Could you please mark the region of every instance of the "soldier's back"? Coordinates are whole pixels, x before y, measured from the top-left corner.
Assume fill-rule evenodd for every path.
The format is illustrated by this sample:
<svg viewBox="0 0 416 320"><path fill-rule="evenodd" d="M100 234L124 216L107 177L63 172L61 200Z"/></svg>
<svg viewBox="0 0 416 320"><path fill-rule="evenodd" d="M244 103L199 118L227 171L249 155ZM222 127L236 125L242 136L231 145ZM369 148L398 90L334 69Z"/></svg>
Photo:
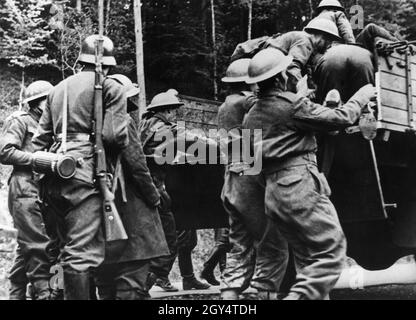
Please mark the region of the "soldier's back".
<svg viewBox="0 0 416 320"><path fill-rule="evenodd" d="M62 132L62 110L64 102L65 86L67 86L68 124L68 132L90 134L92 129L92 125L94 105L94 90L95 72L81 72L81 73L71 76L58 84L50 94L49 101L54 129L55 134Z"/></svg>
<svg viewBox="0 0 416 320"><path fill-rule="evenodd" d="M241 128L244 118L246 114L253 105L255 100L254 94L250 93L246 93L241 92L241 93L228 95L225 101L220 107L218 111L218 128L221 129L230 130L236 128Z"/></svg>

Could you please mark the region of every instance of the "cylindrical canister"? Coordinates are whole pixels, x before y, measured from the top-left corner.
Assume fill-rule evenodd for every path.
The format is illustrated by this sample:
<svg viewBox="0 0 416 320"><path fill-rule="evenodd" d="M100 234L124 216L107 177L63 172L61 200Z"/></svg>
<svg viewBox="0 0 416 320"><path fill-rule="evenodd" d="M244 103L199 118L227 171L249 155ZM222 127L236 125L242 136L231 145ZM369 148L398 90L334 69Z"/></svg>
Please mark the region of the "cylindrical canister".
<svg viewBox="0 0 416 320"><path fill-rule="evenodd" d="M68 179L72 178L75 174L76 168L76 161L73 157L66 155L57 154L48 152L37 152L34 154L34 158L32 166L34 171L40 173L50 174L54 174L63 179Z"/></svg>

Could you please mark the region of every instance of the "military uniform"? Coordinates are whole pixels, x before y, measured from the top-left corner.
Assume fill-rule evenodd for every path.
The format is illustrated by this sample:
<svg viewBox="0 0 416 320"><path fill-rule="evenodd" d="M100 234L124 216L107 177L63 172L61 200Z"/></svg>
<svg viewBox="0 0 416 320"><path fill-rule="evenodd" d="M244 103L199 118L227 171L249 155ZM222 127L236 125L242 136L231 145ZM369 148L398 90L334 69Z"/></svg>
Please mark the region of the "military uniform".
<svg viewBox="0 0 416 320"><path fill-rule="evenodd" d="M375 47L375 42L377 38L381 38L393 42L400 41L395 37L388 31L382 27L378 26L374 23L370 23L358 34L357 39L357 43L359 44L368 50L372 53L374 53Z"/></svg>
<svg viewBox="0 0 416 320"><path fill-rule="evenodd" d="M147 295L146 282L149 270L150 259L169 254L160 219L157 210L160 198L157 190L153 183L142 148L140 138L133 119L129 118L129 145L121 152L121 162L124 179L117 179L118 188L116 195L116 204L128 236L128 240L121 245L107 247L105 262L97 271L97 278L96 282L100 299L110 300L114 299L129 300L144 299ZM119 177L118 173L114 173L114 177ZM126 198L124 202L123 198L124 192Z"/></svg>
<svg viewBox="0 0 416 320"><path fill-rule="evenodd" d="M9 210L18 233L18 248L15 262L9 277L11 284L10 299L24 300L26 295L26 287L29 281L36 288L45 291L49 290L50 269L51 265L47 251L48 238L38 200L38 186L33 177L31 169L31 154L33 147L31 140L37 126L40 115L36 114L32 109L27 112L19 111L14 113L6 119L0 139L0 162L5 165L13 165L13 171L9 180L9 196L8 200Z"/></svg>
<svg viewBox="0 0 416 320"><path fill-rule="evenodd" d="M230 237L231 250L227 257L227 265L222 276L223 284L221 290L234 290L241 293L250 286L262 291L277 292L283 279L287 265L288 255L287 243L275 228L266 230L266 221L264 201L264 184L262 175L242 175L234 170L241 161L241 153L233 154L231 147L237 140L241 140L241 132L237 134L241 129L244 117L256 101L254 95L248 92L229 95L223 105L219 108L218 117L218 127L235 133L229 136L228 165L226 170L224 186L222 192L222 198L225 208L229 215L230 227Z"/></svg>
<svg viewBox="0 0 416 320"><path fill-rule="evenodd" d="M358 120L361 110L374 94L374 87L368 86L361 90L344 106L334 109L330 109L313 103L307 98L299 100L294 94L276 89L260 89L258 102L249 112L243 127L250 129L263 129L262 145L253 146L261 149L263 157L263 170L266 182L265 206L267 215L276 222L283 235L293 249L298 275L287 299L323 299L333 287L341 274L346 256L346 241L334 207L329 199L330 189L324 175L318 172L315 155L317 147L315 136L315 131L331 131L352 125Z"/></svg>
<svg viewBox="0 0 416 320"><path fill-rule="evenodd" d="M171 208L171 199L166 190L165 183L167 167L158 165L155 161L154 158L156 148L161 144L161 141L155 141L154 137L157 132L163 134L163 132L169 133L172 132L175 137L177 130L175 125L169 122L166 118L159 114L155 114L151 116L145 116L140 123L140 130L144 153L146 154L148 161L148 165L154 182L160 194L160 201L159 212L164 232L170 253L171 254L151 260L150 272L154 273L160 278L167 279L177 255L178 251L178 246L175 220Z"/></svg>
<svg viewBox="0 0 416 320"><path fill-rule="evenodd" d="M33 138L34 150L38 151L47 149L57 153L61 152L61 139L63 119L63 106L65 89L67 85L67 97L68 119L67 131L68 137L66 154L76 159L78 165L75 176L69 180L62 180L56 177L49 177L43 184L44 189L43 197L50 210L54 212L57 220L59 236L64 244L61 255L61 260L64 270L65 290L66 298L84 299L85 286L88 286L89 271L98 267L104 260L105 242L102 227L102 198L99 190L94 181L95 168L93 139L90 137L93 132L95 72L91 69L72 76L58 84L48 96L47 105L42 115L37 132ZM106 147L114 153L124 149L128 145L127 118L127 111L125 93L122 85L113 79L106 78L103 83L103 106L104 110L103 131L103 140Z"/></svg>
<svg viewBox="0 0 416 320"><path fill-rule="evenodd" d="M271 37L264 37L248 41L237 46L231 58L232 61L245 57L251 57L255 54L263 49L270 47L278 49L285 53L294 57L292 64L288 67L288 72L291 78L290 90L296 92L296 84L307 72L308 64L312 62L316 50L312 41L311 35L303 31L292 31L283 34L279 34Z"/></svg>
<svg viewBox="0 0 416 320"><path fill-rule="evenodd" d="M175 260L178 255L179 266L184 282L184 289L186 290L188 284L197 285L203 285L194 278L193 267L191 254L197 243L197 237L196 230L176 230L176 225L174 216L171 210L171 199L166 190L165 183L167 172L167 166L157 164L156 160L157 154L156 150L164 146L171 144L175 146L179 135L177 126L169 121L160 113L148 113L142 120L140 124L141 137L144 151L148 159L148 165L154 182L159 192L161 201L159 212L162 222L163 228L170 252L170 255L151 260L150 273L156 275L158 279L167 280ZM185 131L184 137L186 147L195 142L192 136L188 136ZM157 133L161 137L170 137L174 140L158 141L154 138Z"/></svg>
<svg viewBox="0 0 416 320"><path fill-rule="evenodd" d="M353 32L352 27L348 19L343 11L323 10L318 16L318 18L321 18L330 20L335 23L338 28L341 37L346 44L355 44L355 37Z"/></svg>

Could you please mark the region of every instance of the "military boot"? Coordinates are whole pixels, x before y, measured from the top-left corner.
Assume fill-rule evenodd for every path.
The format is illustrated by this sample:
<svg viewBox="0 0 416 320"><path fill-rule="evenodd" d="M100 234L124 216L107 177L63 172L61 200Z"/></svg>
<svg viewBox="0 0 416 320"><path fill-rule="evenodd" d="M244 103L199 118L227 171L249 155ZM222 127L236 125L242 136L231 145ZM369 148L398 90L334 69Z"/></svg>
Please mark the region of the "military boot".
<svg viewBox="0 0 416 320"><path fill-rule="evenodd" d="M221 300L239 300L239 294L237 290L231 289L227 289L222 291L221 292Z"/></svg>
<svg viewBox="0 0 416 320"><path fill-rule="evenodd" d="M33 296L32 294L32 296L34 300L49 300L51 291L50 293L49 281L44 279L40 279L42 280L37 280L32 283Z"/></svg>
<svg viewBox="0 0 416 320"><path fill-rule="evenodd" d="M209 288L211 287L208 284L200 282L200 281L195 278L194 274L187 276L183 276L183 290L205 290Z"/></svg>
<svg viewBox="0 0 416 320"><path fill-rule="evenodd" d="M278 300L278 294L276 292L270 291L259 290L257 296L259 300Z"/></svg>
<svg viewBox="0 0 416 320"><path fill-rule="evenodd" d="M200 278L205 280L210 284L214 286L216 286L220 285L220 282L215 278L213 270L210 268L204 268L201 273L200 276Z"/></svg>
<svg viewBox="0 0 416 320"><path fill-rule="evenodd" d="M64 300L89 300L90 296L90 276L88 272L77 272L73 270L69 271L65 270L64 273Z"/></svg>
<svg viewBox="0 0 416 320"><path fill-rule="evenodd" d="M9 295L9 300L26 300L26 297L27 283L22 283L10 282Z"/></svg>
<svg viewBox="0 0 416 320"><path fill-rule="evenodd" d="M179 291L179 289L172 285L168 278L159 278L155 281L154 285L159 287L165 291L168 292L175 292Z"/></svg>

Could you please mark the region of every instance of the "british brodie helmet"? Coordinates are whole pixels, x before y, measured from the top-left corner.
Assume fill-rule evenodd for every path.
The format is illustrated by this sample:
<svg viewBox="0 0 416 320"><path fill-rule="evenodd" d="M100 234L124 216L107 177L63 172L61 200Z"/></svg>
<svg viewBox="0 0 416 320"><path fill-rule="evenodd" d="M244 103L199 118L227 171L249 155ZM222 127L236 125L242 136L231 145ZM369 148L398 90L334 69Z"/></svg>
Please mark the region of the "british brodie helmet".
<svg viewBox="0 0 416 320"><path fill-rule="evenodd" d="M317 8L319 12L325 9L334 9L342 11L345 11L345 9L341 3L337 0L324 0L322 1L321 1Z"/></svg>
<svg viewBox="0 0 416 320"><path fill-rule="evenodd" d="M337 40L341 40L341 38L337 27L335 23L327 19L320 18L316 18L311 21L308 24L303 30L309 33L322 33L333 38Z"/></svg>
<svg viewBox="0 0 416 320"><path fill-rule="evenodd" d="M130 112L135 111L139 109L139 106L137 97L140 93L140 89L138 85L132 82L127 76L120 74L115 74L108 77L114 79L121 83L125 89L126 95L126 97L128 100L127 112Z"/></svg>
<svg viewBox="0 0 416 320"><path fill-rule="evenodd" d="M175 109L180 107L184 105L179 99L178 96L178 92L174 89L169 89L168 91L160 93L153 98L150 105L148 105L147 110L148 111L159 111L165 109Z"/></svg>
<svg viewBox="0 0 416 320"><path fill-rule="evenodd" d="M225 77L222 78L222 82L227 83L234 83L245 82L248 78L248 69L251 59L240 59L231 63L228 68L227 68Z"/></svg>
<svg viewBox="0 0 416 320"><path fill-rule="evenodd" d="M100 37L97 35L92 35L84 39L82 43L79 58L79 62L91 64L96 64L96 43ZM116 61L114 57L114 45L111 39L103 35L104 42L103 43L103 65L108 66L113 66L117 65Z"/></svg>
<svg viewBox="0 0 416 320"><path fill-rule="evenodd" d="M286 70L289 65L293 62L293 57L289 55L285 55L282 51L274 48L268 48L261 51L254 56L249 65L248 74L248 79L245 83L252 84L259 83L273 77Z"/></svg>
<svg viewBox="0 0 416 320"><path fill-rule="evenodd" d="M53 85L47 81L40 80L32 83L26 88L25 93L25 99L22 101L25 103L29 103L29 102L43 98L45 98L53 88Z"/></svg>

